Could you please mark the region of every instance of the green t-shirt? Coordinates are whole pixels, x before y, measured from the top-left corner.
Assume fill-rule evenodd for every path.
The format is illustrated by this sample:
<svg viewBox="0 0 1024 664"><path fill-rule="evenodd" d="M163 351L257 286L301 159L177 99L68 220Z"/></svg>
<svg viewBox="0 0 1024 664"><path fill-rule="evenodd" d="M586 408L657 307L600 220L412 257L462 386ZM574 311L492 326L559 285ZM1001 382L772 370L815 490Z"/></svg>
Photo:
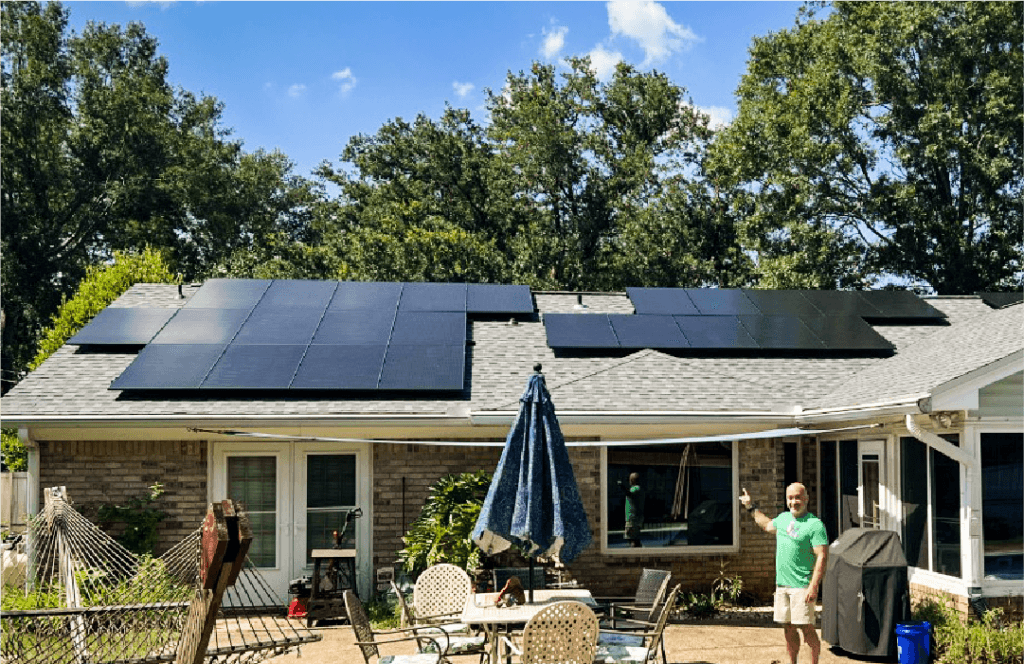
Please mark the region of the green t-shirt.
<svg viewBox="0 0 1024 664"><path fill-rule="evenodd" d="M626 494L625 519L627 525L643 525L644 521L645 495L643 489L638 485L634 485L629 488Z"/></svg>
<svg viewBox="0 0 1024 664"><path fill-rule="evenodd" d="M828 539L824 525L821 520L809 513L796 520L788 510L776 517L772 522L776 528L777 545L776 550L776 585L797 588L805 588L809 585L816 558L813 551L813 547L827 545Z"/></svg>

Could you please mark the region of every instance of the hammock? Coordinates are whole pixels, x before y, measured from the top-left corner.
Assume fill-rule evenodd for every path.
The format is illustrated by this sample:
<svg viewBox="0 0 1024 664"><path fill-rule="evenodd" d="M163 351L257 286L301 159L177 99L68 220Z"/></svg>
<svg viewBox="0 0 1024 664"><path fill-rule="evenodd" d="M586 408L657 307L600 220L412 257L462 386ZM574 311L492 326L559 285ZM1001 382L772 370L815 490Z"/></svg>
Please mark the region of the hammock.
<svg viewBox="0 0 1024 664"><path fill-rule="evenodd" d="M47 489L45 510L29 521L26 542L27 568L22 588L4 588L0 621L0 662L25 662L31 664L108 664L188 661L188 644L202 643L200 631L209 631L208 643L195 659L236 664L253 664L322 638L319 634L296 625L285 616L284 605L246 558L234 584L225 588L214 620L195 619L195 606L209 596L200 577L203 529L198 529L158 558L134 555L68 505L61 489Z"/></svg>

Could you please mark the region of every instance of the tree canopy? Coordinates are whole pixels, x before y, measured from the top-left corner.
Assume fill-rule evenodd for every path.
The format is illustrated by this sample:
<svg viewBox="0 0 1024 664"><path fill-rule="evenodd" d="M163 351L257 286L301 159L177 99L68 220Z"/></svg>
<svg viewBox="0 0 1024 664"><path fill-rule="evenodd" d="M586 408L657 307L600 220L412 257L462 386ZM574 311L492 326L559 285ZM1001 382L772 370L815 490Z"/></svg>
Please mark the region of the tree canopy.
<svg viewBox="0 0 1024 664"><path fill-rule="evenodd" d="M1023 4L1004 2L859 3L838 2L822 13L813 4L802 12L794 28L754 39L747 71L738 90L739 114L712 147L712 171L720 181L743 189L735 204L743 209L741 231L744 246L757 254L760 282L779 287L863 286L890 275L924 285L944 294L963 294L1020 284L1022 272L1022 138L1024 91Z"/></svg>

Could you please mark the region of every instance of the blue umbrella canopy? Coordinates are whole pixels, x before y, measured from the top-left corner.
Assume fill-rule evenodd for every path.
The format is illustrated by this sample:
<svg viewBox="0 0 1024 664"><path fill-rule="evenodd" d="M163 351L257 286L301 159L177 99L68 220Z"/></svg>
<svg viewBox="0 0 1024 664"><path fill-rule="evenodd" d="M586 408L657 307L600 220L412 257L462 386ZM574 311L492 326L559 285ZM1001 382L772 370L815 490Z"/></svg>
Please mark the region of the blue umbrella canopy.
<svg viewBox="0 0 1024 664"><path fill-rule="evenodd" d="M572 561L590 544L592 536L564 441L543 375L537 372L529 380L521 401L520 410L507 437L504 449L472 535L473 539L484 552L490 555L507 549L514 541L525 547L529 556L561 562Z"/></svg>

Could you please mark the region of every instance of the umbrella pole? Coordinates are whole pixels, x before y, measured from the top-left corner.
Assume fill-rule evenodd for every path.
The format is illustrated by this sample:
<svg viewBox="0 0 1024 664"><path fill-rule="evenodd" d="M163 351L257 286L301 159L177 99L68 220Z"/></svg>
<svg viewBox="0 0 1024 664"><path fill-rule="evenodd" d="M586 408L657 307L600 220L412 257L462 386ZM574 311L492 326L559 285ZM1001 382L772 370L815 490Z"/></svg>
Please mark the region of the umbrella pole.
<svg viewBox="0 0 1024 664"><path fill-rule="evenodd" d="M529 556L529 561L528 584L529 595L528 603L533 604L534 602L534 586L533 582L534 578L534 568L535 560L533 556Z"/></svg>

